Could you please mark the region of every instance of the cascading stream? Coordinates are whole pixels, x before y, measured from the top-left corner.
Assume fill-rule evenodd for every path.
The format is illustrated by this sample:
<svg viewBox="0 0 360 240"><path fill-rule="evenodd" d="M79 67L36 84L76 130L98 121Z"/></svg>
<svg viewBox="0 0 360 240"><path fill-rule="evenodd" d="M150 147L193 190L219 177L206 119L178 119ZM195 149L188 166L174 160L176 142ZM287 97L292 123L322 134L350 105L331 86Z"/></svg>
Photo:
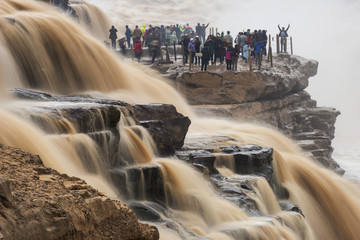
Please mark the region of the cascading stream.
<svg viewBox="0 0 360 240"><path fill-rule="evenodd" d="M303 156L300 150L289 140L276 131L250 124L240 124L235 122L200 118L193 114L183 98L174 90L152 73L141 71L138 67L121 60L67 17L44 4L29 0L5 0L0 2L0 52L5 53L6 61L0 61L0 78L1 96L6 93L6 88L15 87L39 89L54 93L75 94L84 93L137 103L149 103L158 102L174 104L180 112L191 117L192 123L189 131L193 134L219 134L228 136L236 140L231 142L256 144L274 148L274 176L276 184L286 187L290 194L290 200L299 205L305 216L292 212L288 213L279 211L276 201L276 197L261 180L258 187L259 200L262 204L263 217L251 217L238 207L218 197L199 173L185 163L171 159L154 160L150 141L143 130L131 125L128 120L118 126L121 138L118 150L119 155L129 160L128 165L147 164L158 165L163 172L164 181L167 197L175 218L190 232L213 239L237 239L244 237L251 239L357 239L360 234L359 224L360 220L359 189L355 186L328 170L322 168ZM96 151L96 147L91 147L94 142L84 135L66 136L47 135L33 124L25 121L6 110L6 106L0 106L0 143L21 148L35 154L39 154L45 165L65 173L83 178L90 184L111 196L116 197L117 193L99 172L95 164L90 169L98 174L90 174L83 165L80 155L97 159L102 158L100 151ZM77 127L66 128L74 135ZM95 155L83 148L92 148Z"/></svg>

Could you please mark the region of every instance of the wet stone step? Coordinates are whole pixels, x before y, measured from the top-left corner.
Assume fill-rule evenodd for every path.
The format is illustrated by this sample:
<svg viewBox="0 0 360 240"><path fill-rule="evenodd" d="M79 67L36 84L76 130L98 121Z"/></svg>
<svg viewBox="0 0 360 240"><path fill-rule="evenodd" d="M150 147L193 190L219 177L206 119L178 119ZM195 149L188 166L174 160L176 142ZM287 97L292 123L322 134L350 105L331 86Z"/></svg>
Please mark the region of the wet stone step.
<svg viewBox="0 0 360 240"><path fill-rule="evenodd" d="M121 195L122 196L128 199L143 200L147 200L157 202L165 203L166 199L164 187L164 178L161 170L159 166L153 165L147 166L138 166L128 167L120 169L111 169L110 172L111 178L114 184L118 189Z"/></svg>
<svg viewBox="0 0 360 240"><path fill-rule="evenodd" d="M216 163L217 159L221 159L224 155L226 159L232 159L233 163L233 172L240 174L252 174L264 177L268 180L270 180L273 170L271 165L273 152L272 148L262 147L255 145L250 145L249 147L231 146L225 146L220 148L221 153L214 149L212 150L199 150L177 151L174 155L181 160L194 164L202 165L208 170L210 174L217 174ZM221 163L220 160L217 164ZM225 163L220 165L226 165Z"/></svg>

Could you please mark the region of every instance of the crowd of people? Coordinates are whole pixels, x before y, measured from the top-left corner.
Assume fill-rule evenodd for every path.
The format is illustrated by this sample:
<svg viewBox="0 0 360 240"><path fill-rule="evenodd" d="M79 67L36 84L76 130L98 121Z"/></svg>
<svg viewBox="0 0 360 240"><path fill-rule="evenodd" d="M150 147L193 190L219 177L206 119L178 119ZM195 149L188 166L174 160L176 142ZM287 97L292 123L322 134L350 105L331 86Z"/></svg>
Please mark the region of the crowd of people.
<svg viewBox="0 0 360 240"><path fill-rule="evenodd" d="M184 63L190 62L195 65L201 65L201 71L206 71L209 64L216 65L217 61L221 64L226 63L227 71L237 71L237 67L238 59L240 58L247 63L252 56L255 60L255 64L260 64L260 57L267 54L266 49L268 39L266 30L256 30L252 31L249 29L243 32L239 32L234 39L228 30L226 35L224 32L214 34L210 34L205 38L208 25L198 23L194 29L189 24L183 25L178 24L165 26L163 25L153 27L151 24L147 29L145 25L140 29L137 25L132 31L127 24L125 30L124 37L118 40L119 45L121 49L130 48L131 46L131 41L133 42L135 59L136 58L140 61L143 51L143 47L148 47L153 63L160 52L161 46L168 45L182 45L184 50ZM286 52L286 39L288 36L287 32L291 24L286 28L278 26L280 31L279 36L281 39L281 52ZM112 47L116 49L117 30L112 26L109 37L112 42Z"/></svg>

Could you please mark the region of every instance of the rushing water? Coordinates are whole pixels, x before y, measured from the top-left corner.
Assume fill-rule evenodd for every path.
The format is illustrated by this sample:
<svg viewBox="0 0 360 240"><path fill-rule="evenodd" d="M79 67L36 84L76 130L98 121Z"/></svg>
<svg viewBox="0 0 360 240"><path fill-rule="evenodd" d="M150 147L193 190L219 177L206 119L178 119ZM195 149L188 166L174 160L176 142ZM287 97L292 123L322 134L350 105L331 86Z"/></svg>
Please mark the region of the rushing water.
<svg viewBox="0 0 360 240"><path fill-rule="evenodd" d="M142 0L129 2L125 0L104 0L100 1L89 0L87 1L102 8L108 14L112 21L120 30L121 35L124 31L124 27L127 23L132 29L136 24L140 25L181 24L189 23L194 26L198 23L210 23L209 27L217 28L222 31L230 30L234 37L238 32L248 29L265 29L273 36L278 32L277 25L285 26L291 24L289 32L294 44L294 54L320 61L318 74L311 80L307 90L320 106L329 106L337 108L341 113L336 122L336 137L334 145L335 151L335 157L347 171L353 171L358 173L356 178L360 179L359 157L357 153L360 149L360 144L357 139L360 132L357 122L359 115L357 105L360 101L358 76L360 75L360 45L360 34L355 25L360 21L360 1L322 0L313 1L309 0L298 1L276 0L229 0L225 3L214 0L202 0L192 1L188 0L170 1L154 1ZM312 44L314 36L320 44ZM343 47L339 52L336 47L345 45L350 47ZM349 147L344 155L344 147L347 143ZM182 17L186 14L186 20ZM345 43L343 37L347 38Z"/></svg>
<svg viewBox="0 0 360 240"><path fill-rule="evenodd" d="M182 97L157 76L118 58L70 18L44 4L28 0L2 0L0 4L0 50L7 59L0 62L0 80L2 103L0 107L0 143L18 147L40 155L45 165L66 173L85 178L90 184L112 196L116 196L100 163L95 161L102 158L101 153L88 137L77 132L76 126L67 126L68 134L64 136L46 134L34 125L9 112L12 107L26 105L21 102L15 102L6 96L6 88L13 87L40 89L55 93L70 94L85 93L137 103L161 102L174 104L180 112L192 118L192 124L189 130L190 134L216 135L224 135L232 137L232 144L250 143L274 148L274 176L276 184L281 184L288 189L291 201L299 205L305 217L293 212L282 212L276 200L278 197L262 178L257 181L257 202L262 216L251 216L239 207L218 197L200 174L190 166L180 161L165 159L157 159L150 140L144 140L133 134L131 119L118 125L118 130L125 136L119 144L120 154L124 151L124 157L135 160L130 164L153 164L161 169L167 196L173 200L168 210L172 213L167 216L186 230L177 236L187 239L195 235L202 236L212 239L353 239L358 239L360 218L359 191L357 187L330 171L322 168L303 156L295 145L288 139L276 131L251 124L240 124L236 122L200 118L194 115ZM93 160L91 171L80 161L84 156ZM166 230L161 230L161 239L172 239L174 233L168 234ZM165 1L154 1L157 5ZM87 12L91 8L86 4Z"/></svg>

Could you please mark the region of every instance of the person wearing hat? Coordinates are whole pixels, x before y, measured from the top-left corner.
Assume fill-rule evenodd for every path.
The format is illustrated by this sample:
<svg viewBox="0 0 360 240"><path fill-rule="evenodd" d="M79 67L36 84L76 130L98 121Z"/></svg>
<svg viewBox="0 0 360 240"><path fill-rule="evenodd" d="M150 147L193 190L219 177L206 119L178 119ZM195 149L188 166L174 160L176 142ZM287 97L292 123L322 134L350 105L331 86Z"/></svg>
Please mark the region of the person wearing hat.
<svg viewBox="0 0 360 240"><path fill-rule="evenodd" d="M190 38L190 41L188 45L188 49L189 53L191 50L191 58L190 60L192 64L194 63L195 55L196 51L194 39L192 38Z"/></svg>

